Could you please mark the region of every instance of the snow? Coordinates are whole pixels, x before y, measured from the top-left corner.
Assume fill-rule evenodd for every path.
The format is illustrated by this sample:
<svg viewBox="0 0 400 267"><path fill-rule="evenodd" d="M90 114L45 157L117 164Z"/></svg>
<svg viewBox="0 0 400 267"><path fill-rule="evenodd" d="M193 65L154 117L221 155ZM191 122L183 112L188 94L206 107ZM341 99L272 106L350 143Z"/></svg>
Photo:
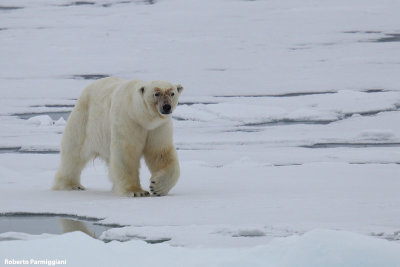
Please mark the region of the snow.
<svg viewBox="0 0 400 267"><path fill-rule="evenodd" d="M399 225L400 123L400 71L398 42L400 2L363 0L293 1L185 0L135 1L102 0L80 6L68 0L54 1L3 0L0 6L0 196L0 212L23 212L67 214L100 218L102 223L113 223L126 226L105 231L99 238L103 240L125 240L106 244L78 233L55 236L16 232L0 232L0 239L21 239L0 242L0 258L66 258L70 266L96 266L126 265L136 258L139 265L226 266L313 266L399 266ZM104 163L97 160L88 164L82 176L82 182L88 190L83 192L56 192L49 190L59 162L59 146L67 118L83 88L95 79L110 75L148 80L163 79L183 84L185 89L173 117L175 128L174 138L181 164L181 179L168 196L130 199L113 195ZM148 189L150 173L142 162L142 186ZM85 253L98 256L89 259ZM3 7L22 7L16 10ZM148 244L142 241L163 243Z"/></svg>
<svg viewBox="0 0 400 267"><path fill-rule="evenodd" d="M27 122L35 125L42 126L50 126L54 124L52 119L47 115L39 115L41 116L36 116L28 119Z"/></svg>
<svg viewBox="0 0 400 267"><path fill-rule="evenodd" d="M191 266L263 266L267 264L274 267L283 266L366 266L396 266L400 264L400 246L390 242L343 231L323 230L317 229L303 235L284 238L277 238L265 245L241 249L229 248L195 248L173 247L163 244L152 245L137 241L103 243L78 232L70 233L59 236L29 241L9 241L0 243L0 257L8 261L25 260L29 262L33 260L66 260L66 265L77 266L130 266L134 265L163 266L187 266L189 262ZM77 242L81 246L76 246Z"/></svg>
<svg viewBox="0 0 400 267"><path fill-rule="evenodd" d="M59 126L65 126L66 122L64 118L62 117L60 117L56 122L55 120L54 125Z"/></svg>

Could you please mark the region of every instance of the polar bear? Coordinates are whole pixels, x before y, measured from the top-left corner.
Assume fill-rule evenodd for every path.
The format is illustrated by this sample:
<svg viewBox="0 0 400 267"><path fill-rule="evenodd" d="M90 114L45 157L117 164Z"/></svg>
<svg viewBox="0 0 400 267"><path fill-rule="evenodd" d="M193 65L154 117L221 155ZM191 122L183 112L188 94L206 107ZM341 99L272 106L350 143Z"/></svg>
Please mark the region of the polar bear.
<svg viewBox="0 0 400 267"><path fill-rule="evenodd" d="M139 80L126 80L115 77L110 77L95 81L84 89L68 119L62 138L61 147L61 162L55 177L53 190L85 190L80 181L81 171L89 160L98 157L102 159L107 163L110 178L113 184L113 191L118 194L132 197L149 196L149 192L141 188L139 177L140 160L143 156L152 176L150 188L152 193L157 196L166 195L176 183L180 174L180 169L176 150L173 144L173 127L171 115L178 103L178 99L184 88L180 85L174 85L166 81L157 81L147 82Z"/></svg>

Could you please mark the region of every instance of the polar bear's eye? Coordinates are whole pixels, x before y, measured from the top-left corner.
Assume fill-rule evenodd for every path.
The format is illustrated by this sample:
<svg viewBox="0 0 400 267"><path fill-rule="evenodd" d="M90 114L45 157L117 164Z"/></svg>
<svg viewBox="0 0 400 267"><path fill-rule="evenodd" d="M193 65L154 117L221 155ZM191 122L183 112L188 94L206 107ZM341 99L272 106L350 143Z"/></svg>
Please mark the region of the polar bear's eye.
<svg viewBox="0 0 400 267"><path fill-rule="evenodd" d="M160 95L159 91L158 93L157 91L154 95L155 97L159 97Z"/></svg>
<svg viewBox="0 0 400 267"><path fill-rule="evenodd" d="M170 95L172 97L175 95L173 91Z"/></svg>

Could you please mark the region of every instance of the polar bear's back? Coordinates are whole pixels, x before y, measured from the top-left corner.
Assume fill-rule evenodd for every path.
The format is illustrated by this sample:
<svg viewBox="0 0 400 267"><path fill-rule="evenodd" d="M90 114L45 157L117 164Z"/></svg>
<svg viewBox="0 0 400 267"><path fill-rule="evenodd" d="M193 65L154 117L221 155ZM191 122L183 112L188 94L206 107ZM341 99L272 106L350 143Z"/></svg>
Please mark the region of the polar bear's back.
<svg viewBox="0 0 400 267"><path fill-rule="evenodd" d="M107 77L109 78L105 78L97 80L86 87L79 98L78 103L79 105L79 102L86 101L89 97L91 102L91 103L95 103L99 101L103 101L107 98L111 96L112 92L118 87L125 82L125 80L121 78L115 77Z"/></svg>

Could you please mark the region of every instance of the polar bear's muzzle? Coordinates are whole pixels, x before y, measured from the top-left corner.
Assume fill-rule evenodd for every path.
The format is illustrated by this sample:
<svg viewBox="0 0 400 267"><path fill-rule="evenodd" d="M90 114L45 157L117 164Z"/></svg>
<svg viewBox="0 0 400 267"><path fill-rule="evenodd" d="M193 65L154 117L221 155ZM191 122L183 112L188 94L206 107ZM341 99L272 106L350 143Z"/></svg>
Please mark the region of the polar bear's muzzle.
<svg viewBox="0 0 400 267"><path fill-rule="evenodd" d="M167 103L168 104L164 104L162 107L161 113L165 115L170 114L172 113L172 109L171 105Z"/></svg>
<svg viewBox="0 0 400 267"><path fill-rule="evenodd" d="M157 106L158 111L161 115L166 116L172 113L173 110L171 101L168 97L164 97L164 98L160 100Z"/></svg>

